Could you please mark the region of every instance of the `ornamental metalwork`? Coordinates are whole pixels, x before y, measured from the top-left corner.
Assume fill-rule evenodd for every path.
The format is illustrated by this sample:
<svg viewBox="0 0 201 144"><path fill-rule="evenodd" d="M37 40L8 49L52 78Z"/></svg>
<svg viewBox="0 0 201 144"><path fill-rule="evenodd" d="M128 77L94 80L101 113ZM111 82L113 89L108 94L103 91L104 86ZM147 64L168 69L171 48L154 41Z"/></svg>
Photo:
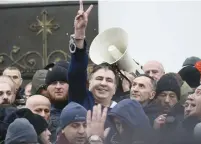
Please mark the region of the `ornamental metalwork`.
<svg viewBox="0 0 201 144"><path fill-rule="evenodd" d="M15 55L20 53L20 47L16 45L13 45L12 49L9 54L5 53L0 53L0 64L3 64L6 58L8 58L11 62L10 66L12 66L14 65L26 71L31 69L35 69L36 63L36 58L38 58L39 57L42 62L42 67L46 66L49 62L50 64L50 60L52 57L56 57L54 59L55 62L61 60L61 54L63 58L63 60L67 60L70 58L70 54L69 56L68 53L62 50L55 50L48 53L48 43L47 45L48 36L52 34L52 33L60 28L60 26L59 24L54 22L54 18L49 18L47 10L43 10L41 13L41 19L37 15L36 20L36 22L32 23L29 27L30 30L37 33L35 34L38 35L42 35L42 55L40 52L34 51L27 51L27 52L22 54L16 59Z"/></svg>

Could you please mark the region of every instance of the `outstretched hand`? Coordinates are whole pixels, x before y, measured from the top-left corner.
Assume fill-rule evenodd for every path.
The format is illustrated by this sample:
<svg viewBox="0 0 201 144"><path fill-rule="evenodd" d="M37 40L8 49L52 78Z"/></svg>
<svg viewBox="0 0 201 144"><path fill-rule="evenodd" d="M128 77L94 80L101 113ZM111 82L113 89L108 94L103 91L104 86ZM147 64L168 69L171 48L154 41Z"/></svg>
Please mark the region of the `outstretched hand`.
<svg viewBox="0 0 201 144"><path fill-rule="evenodd" d="M89 110L87 113L87 136L89 137L93 135L97 135L103 138L104 138L104 127L107 115L107 108L102 109L100 104L97 104L99 105L93 107L93 113Z"/></svg>

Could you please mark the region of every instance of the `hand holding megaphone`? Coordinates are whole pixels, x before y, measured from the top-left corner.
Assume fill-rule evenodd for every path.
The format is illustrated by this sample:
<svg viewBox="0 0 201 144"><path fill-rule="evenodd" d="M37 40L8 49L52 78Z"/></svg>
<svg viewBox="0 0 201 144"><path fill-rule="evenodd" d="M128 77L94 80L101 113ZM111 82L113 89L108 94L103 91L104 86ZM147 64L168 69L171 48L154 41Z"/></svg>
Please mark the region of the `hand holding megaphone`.
<svg viewBox="0 0 201 144"><path fill-rule="evenodd" d="M130 90L132 83L132 82L135 78L132 74L122 70L120 70L121 72L126 78L122 77L122 86L123 92L125 92L130 91Z"/></svg>

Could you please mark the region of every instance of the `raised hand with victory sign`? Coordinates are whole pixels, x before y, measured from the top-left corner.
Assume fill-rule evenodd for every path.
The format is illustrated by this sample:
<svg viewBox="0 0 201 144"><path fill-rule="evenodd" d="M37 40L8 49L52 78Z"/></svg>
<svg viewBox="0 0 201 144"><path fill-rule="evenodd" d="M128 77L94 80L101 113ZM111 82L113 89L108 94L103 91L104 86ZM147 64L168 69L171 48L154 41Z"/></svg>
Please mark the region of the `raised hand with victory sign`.
<svg viewBox="0 0 201 144"><path fill-rule="evenodd" d="M84 41L85 37L85 33L88 22L88 17L93 7L93 5L90 5L88 9L85 12L83 6L83 2L84 1L80 0L80 6L77 14L74 21L74 31L76 43L76 46L79 48L83 48Z"/></svg>

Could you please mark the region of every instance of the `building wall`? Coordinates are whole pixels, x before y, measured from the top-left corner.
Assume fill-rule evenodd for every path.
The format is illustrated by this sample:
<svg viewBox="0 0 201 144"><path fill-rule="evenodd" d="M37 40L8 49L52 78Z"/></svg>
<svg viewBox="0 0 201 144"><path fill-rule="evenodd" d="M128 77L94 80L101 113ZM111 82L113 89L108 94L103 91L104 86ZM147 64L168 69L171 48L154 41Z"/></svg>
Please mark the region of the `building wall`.
<svg viewBox="0 0 201 144"><path fill-rule="evenodd" d="M156 60L161 61L165 68L167 72L171 71L176 72L180 69L185 58L193 55L201 57L201 2L197 1L191 2L183 1L185 2L176 1L178 2L169 1L171 2L155 2L139 0L129 1L128 0L120 1L111 0L107 1L99 0L99 31L101 32L108 28L115 27L120 27L124 29L128 32L129 38L129 44L128 48L133 58L137 61L142 64L149 60ZM41 1L43 0L10 0L11 1L20 2ZM6 2L7 4L9 0L2 0L0 3Z"/></svg>

